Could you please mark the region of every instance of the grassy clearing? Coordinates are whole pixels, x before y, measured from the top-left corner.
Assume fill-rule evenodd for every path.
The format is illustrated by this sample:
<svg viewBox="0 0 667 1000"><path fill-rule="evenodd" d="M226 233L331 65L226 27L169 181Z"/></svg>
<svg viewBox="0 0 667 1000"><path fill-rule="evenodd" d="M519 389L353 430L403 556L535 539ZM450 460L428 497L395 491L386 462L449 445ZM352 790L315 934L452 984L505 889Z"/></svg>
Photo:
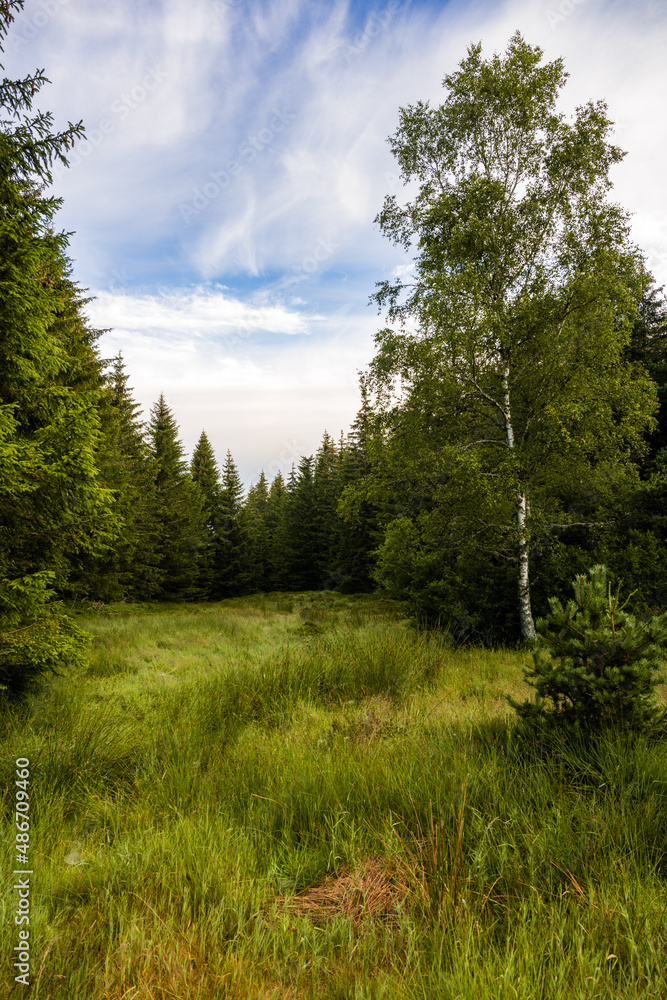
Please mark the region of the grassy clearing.
<svg viewBox="0 0 667 1000"><path fill-rule="evenodd" d="M94 638L87 667L51 683L22 711L1 719L4 857L12 857L13 759L31 758L33 997L43 1000L212 1000L216 998L393 998L397 999L667 997L667 756L660 740L605 737L589 748L556 743L538 746L519 739L503 696L525 697L522 653L451 649L409 629L389 603L322 594L266 596L211 605L102 607L83 617ZM11 954L17 938L12 891L3 896L3 955Z"/></svg>

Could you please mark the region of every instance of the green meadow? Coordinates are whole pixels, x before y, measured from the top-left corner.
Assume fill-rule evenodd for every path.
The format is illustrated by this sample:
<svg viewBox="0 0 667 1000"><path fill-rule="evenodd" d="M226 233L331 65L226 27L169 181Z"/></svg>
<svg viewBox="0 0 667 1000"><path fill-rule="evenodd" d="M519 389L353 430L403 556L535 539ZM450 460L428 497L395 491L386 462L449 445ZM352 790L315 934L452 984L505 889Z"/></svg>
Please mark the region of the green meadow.
<svg viewBox="0 0 667 1000"><path fill-rule="evenodd" d="M607 734L587 744L522 736L505 696L521 699L530 693L522 678L526 652L449 647L440 637L414 631L391 601L324 593L266 595L211 604L93 605L76 618L93 636L86 664L50 681L21 708L0 715L3 777L3 849L6 866L14 851L14 761L30 759L31 988L10 982L6 996L45 1000L194 1000L273 998L444 1000L667 997L667 757L664 738ZM3 956L18 943L15 894L6 879L2 916Z"/></svg>

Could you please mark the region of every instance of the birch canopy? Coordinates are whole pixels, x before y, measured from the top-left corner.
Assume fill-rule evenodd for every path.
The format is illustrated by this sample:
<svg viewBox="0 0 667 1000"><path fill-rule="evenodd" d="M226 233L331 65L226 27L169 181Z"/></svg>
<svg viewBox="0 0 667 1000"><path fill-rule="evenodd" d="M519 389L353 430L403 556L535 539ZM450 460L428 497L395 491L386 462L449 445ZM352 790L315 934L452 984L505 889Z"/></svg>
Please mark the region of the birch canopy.
<svg viewBox="0 0 667 1000"><path fill-rule="evenodd" d="M640 454L656 406L655 387L642 368L623 359L648 278L641 255L630 239L627 213L609 200L611 168L626 155L609 141L613 126L603 101L581 105L569 120L556 107L567 78L562 59L543 64L541 51L514 34L504 54L483 60L480 45L472 45L456 72L444 77L445 102L435 109L422 102L400 109L398 129L389 142L405 184L410 183L415 198L403 206L388 196L376 220L384 235L413 255L412 277L381 282L372 297L392 325L376 334L377 354L363 380L391 434L408 425L430 443L433 459L454 478L465 467L465 476L490 477L496 496L496 532L505 539L517 564L517 602L523 637L535 638L530 602L529 559L533 538L553 520L568 521L557 500L560 484L608 481L635 475L631 457ZM465 508L465 491L451 489ZM464 515L475 520L472 506Z"/></svg>

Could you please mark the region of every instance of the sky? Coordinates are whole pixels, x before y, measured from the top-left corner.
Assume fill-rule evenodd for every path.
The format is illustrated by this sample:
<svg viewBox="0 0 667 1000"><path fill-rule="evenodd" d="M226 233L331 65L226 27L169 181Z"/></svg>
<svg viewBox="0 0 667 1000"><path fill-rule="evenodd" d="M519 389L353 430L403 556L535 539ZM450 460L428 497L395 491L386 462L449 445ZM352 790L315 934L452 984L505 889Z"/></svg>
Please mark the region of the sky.
<svg viewBox="0 0 667 1000"><path fill-rule="evenodd" d="M4 41L4 74L12 79L42 68L49 79L35 105L52 112L57 129L83 119L87 138L74 144L68 169L56 169L52 193L64 200L56 224L69 234L74 279L94 297L87 309L105 359L122 352L132 388L145 417L161 392L174 412L187 455L205 428L221 465L229 448L247 486L264 470L270 478L317 449L325 429L336 438L348 430L360 405L358 374L374 356L373 335L386 322L369 300L377 284L409 265L410 257L383 237L374 221L387 194L404 194L386 138L398 127L398 108L418 101L443 102L442 77L455 70L471 43L482 42L484 56L503 51L515 29L543 49L547 61L562 56L570 75L559 108L567 114L589 99L606 101L625 160L612 168L613 198L632 213L632 233L659 285L667 282L667 187L665 183L667 3L662 0L477 0L473 2L278 0L28 0Z"/></svg>

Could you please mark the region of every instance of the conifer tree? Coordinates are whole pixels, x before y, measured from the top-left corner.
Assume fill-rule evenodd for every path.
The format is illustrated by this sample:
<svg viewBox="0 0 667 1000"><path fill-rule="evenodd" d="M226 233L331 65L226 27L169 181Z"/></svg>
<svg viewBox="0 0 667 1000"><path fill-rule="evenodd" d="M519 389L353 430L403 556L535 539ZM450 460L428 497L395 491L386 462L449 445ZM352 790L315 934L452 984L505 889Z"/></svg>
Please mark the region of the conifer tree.
<svg viewBox="0 0 667 1000"><path fill-rule="evenodd" d="M269 489L265 474L262 470L259 481L250 488L243 510L243 516L247 537L245 584L247 591L253 593L271 590L271 546L268 523L269 499Z"/></svg>
<svg viewBox="0 0 667 1000"><path fill-rule="evenodd" d="M266 516L266 521L269 544L269 579L268 588L272 590L288 589L287 566L288 557L287 518L287 510L289 499L287 488L280 472L274 477L269 491Z"/></svg>
<svg viewBox="0 0 667 1000"><path fill-rule="evenodd" d="M237 516L242 507L244 490L242 482L235 463L230 451L228 449L223 468L220 495L221 506L225 514L232 518Z"/></svg>
<svg viewBox="0 0 667 1000"><path fill-rule="evenodd" d="M650 447L649 459L654 458L660 450L667 447L667 302L663 288L656 288L653 278L639 306L639 314L634 326L630 343L627 349L627 358L631 361L638 361L644 365L658 388L659 409L656 415L657 425L649 437Z"/></svg>
<svg viewBox="0 0 667 1000"><path fill-rule="evenodd" d="M159 596L168 599L189 599L197 595L198 557L204 542L205 517L201 493L190 477L178 433L178 427L162 393L151 411L149 426L153 479L156 497L156 512L159 529L158 546L161 581Z"/></svg>
<svg viewBox="0 0 667 1000"><path fill-rule="evenodd" d="M14 435L19 451L32 455L32 467L15 502L10 502L3 514L3 526L14 553L11 560L15 571L48 568L58 588L64 587L71 573L73 560L80 554L101 552L111 544L120 528L113 512L113 497L98 481L95 458L101 436L99 406L103 396L101 365L95 349L96 331L90 331L80 313L84 301L69 278L69 264L48 224L56 206L43 213L47 198L37 211L32 203L35 192L24 195L25 205L10 194L11 182L7 175L0 199L7 208L0 219L0 279L4 292L0 306L0 399L16 419Z"/></svg>
<svg viewBox="0 0 667 1000"><path fill-rule="evenodd" d="M372 414L367 394L362 385L362 404L344 444L341 448L340 477L340 487L334 544L335 548L335 561L339 588L345 592L371 591L374 585L371 575L374 560L372 554L380 542L381 534L378 525L378 511L370 498L365 494L362 484L372 469L369 453Z"/></svg>
<svg viewBox="0 0 667 1000"><path fill-rule="evenodd" d="M113 510L113 496L101 486L95 466L100 434L98 406L103 392L93 330L89 330L81 314L81 298L70 278L66 234L54 232L53 219L61 201L42 193L52 180L51 169L55 159L67 165L66 150L83 131L81 123L54 134L52 115L31 108L47 77L38 71L21 80L3 80L0 89L0 377L0 685L16 695L31 686L42 673L79 657L84 635L52 600L54 586L63 588L71 574L73 561L82 553L101 554L114 540L120 528ZM23 2L12 0L0 6L0 41Z"/></svg>
<svg viewBox="0 0 667 1000"><path fill-rule="evenodd" d="M313 456L304 456L300 460L297 474L292 470L288 487L288 502L286 506L287 578L289 589L304 590L317 589L321 583L319 568L314 557L317 533L315 511L314 461Z"/></svg>
<svg viewBox="0 0 667 1000"><path fill-rule="evenodd" d="M192 456L190 468L191 477L201 492L205 519L205 541L199 556L199 566L198 587L203 597L209 597L214 589L216 550L220 517L220 475L212 448L206 433L203 429Z"/></svg>
<svg viewBox="0 0 667 1000"><path fill-rule="evenodd" d="M276 587L280 590L294 590L300 587L296 576L295 561L297 554L295 520L295 502L299 478L295 464L293 462L286 482L279 473L275 479L270 492L270 510L279 510L279 519L276 525L273 540L273 556L272 560L275 570Z"/></svg>
<svg viewBox="0 0 667 1000"><path fill-rule="evenodd" d="M122 523L122 531L112 548L101 557L81 561L76 579L67 589L75 595L84 594L106 601L116 600L126 596L141 599L149 598L159 591L161 575L159 568L158 541L159 530L156 518L156 499L148 446L144 437L144 425L140 417L140 408L134 399L123 360L120 354L110 361L110 370L105 377L105 392L99 407L102 433L97 459L100 481L113 492L116 512Z"/></svg>
<svg viewBox="0 0 667 1000"><path fill-rule="evenodd" d="M246 585L243 576L246 571L245 552L247 536L241 515L244 489L238 471L230 451L228 449L222 472L216 552L213 592L217 598L232 597L244 591Z"/></svg>
<svg viewBox="0 0 667 1000"><path fill-rule="evenodd" d="M556 598L549 599L550 614L536 623L541 642L533 656L533 666L524 672L527 680L536 689L537 701L520 703L507 699L525 720L533 723L547 719L590 733L609 725L642 728L657 718L659 713L655 695L656 685L664 679L665 649L667 645L667 613L642 622L628 613L617 595L613 594L605 565L598 565L573 580L574 599L564 605Z"/></svg>
<svg viewBox="0 0 667 1000"><path fill-rule="evenodd" d="M335 586L340 582L335 570L335 560L334 541L338 517L337 505L341 490L340 473L341 456L332 437L325 431L319 448L315 457L313 481L313 546L311 556L317 576L317 586L328 588Z"/></svg>
<svg viewBox="0 0 667 1000"><path fill-rule="evenodd" d="M145 435L145 424L140 417L141 409L134 399L123 360L120 354L113 360L109 380L111 395L111 408L110 433L115 446L111 454L115 455L117 488L121 497L124 526L121 544L116 546L119 563L119 579L125 593L139 599L149 598L159 591L159 572L157 502L150 451Z"/></svg>
<svg viewBox="0 0 667 1000"><path fill-rule="evenodd" d="M213 529L220 502L220 474L210 442L203 429L192 456L190 468L191 477L201 490L204 500L204 508L209 526Z"/></svg>

